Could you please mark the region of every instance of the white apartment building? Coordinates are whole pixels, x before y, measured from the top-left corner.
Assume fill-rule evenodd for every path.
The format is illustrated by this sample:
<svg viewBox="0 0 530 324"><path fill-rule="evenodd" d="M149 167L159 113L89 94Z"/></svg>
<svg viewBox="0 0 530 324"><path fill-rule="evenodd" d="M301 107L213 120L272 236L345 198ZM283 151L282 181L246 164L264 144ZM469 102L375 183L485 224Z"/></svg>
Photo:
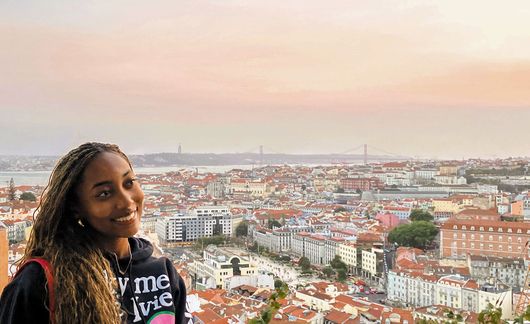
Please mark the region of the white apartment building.
<svg viewBox="0 0 530 324"><path fill-rule="evenodd" d="M205 206L192 210L188 215L178 214L168 217L159 217L155 226L155 230L161 243L190 242L198 239L202 237L208 237L218 235L222 235L231 236L233 228L232 220L232 216L228 208L223 206Z"/></svg>
<svg viewBox="0 0 530 324"><path fill-rule="evenodd" d="M331 237L333 238L326 239L325 242L325 254L323 262L323 264L328 264L334 259L336 255L339 255L339 247L340 243L344 241L344 239L339 237Z"/></svg>
<svg viewBox="0 0 530 324"><path fill-rule="evenodd" d="M474 280L468 279L458 275L449 275L440 277L435 275L425 274L417 272L407 272L389 271L387 285L387 299L394 301L398 301L404 303L408 306L421 307L436 305L442 305L458 309L461 309L478 313L487 307L488 302L499 305L503 310L503 319L509 319L512 315L512 293L511 288L507 286L499 287L488 285L479 286Z"/></svg>
<svg viewBox="0 0 530 324"><path fill-rule="evenodd" d="M292 234L290 230L282 228L283 229L276 229L272 231L268 229L262 229L264 228L254 231L254 239L259 246L268 248L270 251L278 253L287 251L291 250L291 240Z"/></svg>
<svg viewBox="0 0 530 324"><path fill-rule="evenodd" d="M383 271L383 263L384 253L383 249L372 247L371 250L363 250L361 256L361 268L364 273L376 277L380 277Z"/></svg>
<svg viewBox="0 0 530 324"><path fill-rule="evenodd" d="M302 233L304 232L293 235L291 244L293 253L301 257L304 256L308 258L312 264L317 264L321 265L324 264L325 258L325 244L326 238L320 235L312 235L308 233Z"/></svg>
<svg viewBox="0 0 530 324"><path fill-rule="evenodd" d="M438 174L438 170L436 169L419 169L414 171L414 176L416 179L427 180L432 180Z"/></svg>
<svg viewBox="0 0 530 324"><path fill-rule="evenodd" d="M437 276L420 273L399 272L393 271L388 271L387 288L388 300L399 301L408 305L413 305L421 307L435 305L436 287L438 280Z"/></svg>
<svg viewBox="0 0 530 324"><path fill-rule="evenodd" d="M398 206L385 206L382 210L386 213L390 213L396 215L400 220L404 220L409 218L412 210L410 207Z"/></svg>
<svg viewBox="0 0 530 324"><path fill-rule="evenodd" d="M211 196L215 198L219 198L224 197L225 191L225 184L221 181L212 181L207 184L206 189L206 193Z"/></svg>
<svg viewBox="0 0 530 324"><path fill-rule="evenodd" d="M462 297L462 289L468 284L468 280L456 275L451 275L440 278L437 285L436 296L436 304L446 305L453 308L463 308Z"/></svg>
<svg viewBox="0 0 530 324"><path fill-rule="evenodd" d="M438 175L434 177L435 181L435 183L445 185L463 185L468 183L466 179L467 178L448 175Z"/></svg>
<svg viewBox="0 0 530 324"><path fill-rule="evenodd" d="M485 283L492 279L496 279L509 286L518 290L524 286L528 267L523 258L504 258L483 256L467 255L467 261L471 276L476 279L480 283Z"/></svg>

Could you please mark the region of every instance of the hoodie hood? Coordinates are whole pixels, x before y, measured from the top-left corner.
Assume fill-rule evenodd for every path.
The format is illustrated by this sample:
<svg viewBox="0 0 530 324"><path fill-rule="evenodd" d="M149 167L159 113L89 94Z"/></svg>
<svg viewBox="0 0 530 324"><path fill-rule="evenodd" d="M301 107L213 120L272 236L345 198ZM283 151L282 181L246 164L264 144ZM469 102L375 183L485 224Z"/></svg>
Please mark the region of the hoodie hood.
<svg viewBox="0 0 530 324"><path fill-rule="evenodd" d="M153 247L151 243L143 238L132 237L128 239L130 244L133 263L141 262L152 256L153 252Z"/></svg>
<svg viewBox="0 0 530 324"><path fill-rule="evenodd" d="M154 250L152 244L148 241L142 238L132 237L128 238L131 250L132 259L132 263L135 264L142 263L146 261L152 256ZM102 252L110 262L115 266L118 261L117 255L113 252L107 251ZM126 258L119 260L121 262L126 259L128 259L128 255Z"/></svg>

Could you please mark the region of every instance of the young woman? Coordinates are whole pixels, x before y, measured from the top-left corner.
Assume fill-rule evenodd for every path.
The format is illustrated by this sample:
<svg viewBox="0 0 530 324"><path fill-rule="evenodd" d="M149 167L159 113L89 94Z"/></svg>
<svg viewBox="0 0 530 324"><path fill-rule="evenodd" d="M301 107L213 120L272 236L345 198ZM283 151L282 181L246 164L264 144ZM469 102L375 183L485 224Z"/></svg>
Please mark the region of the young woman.
<svg viewBox="0 0 530 324"><path fill-rule="evenodd" d="M53 295L48 292L46 276L42 267L36 262L28 263L4 290L0 300L0 323L65 323L150 323L154 324L183 323L186 300L185 285L168 259L152 257L153 247L148 241L133 237L139 230L143 206L144 196L127 156L115 145L96 143L86 143L71 151L60 160L53 171L48 185L42 196L31 235L21 264L32 258L42 258L49 262L53 275ZM56 304L50 320L50 301Z"/></svg>

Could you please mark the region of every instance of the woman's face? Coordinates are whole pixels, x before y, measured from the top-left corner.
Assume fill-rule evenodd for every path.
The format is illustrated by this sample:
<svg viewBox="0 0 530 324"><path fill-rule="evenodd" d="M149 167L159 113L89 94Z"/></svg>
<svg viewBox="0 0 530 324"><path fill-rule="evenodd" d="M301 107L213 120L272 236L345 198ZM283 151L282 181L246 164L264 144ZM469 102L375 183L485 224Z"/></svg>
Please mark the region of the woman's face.
<svg viewBox="0 0 530 324"><path fill-rule="evenodd" d="M140 227L140 219L143 208L144 194L140 187L132 170L126 160L117 153L105 152L97 155L95 159L89 163L83 174L81 182L76 189L79 204L76 209L82 221L88 224L100 234L101 238L110 241L130 237L137 233Z"/></svg>

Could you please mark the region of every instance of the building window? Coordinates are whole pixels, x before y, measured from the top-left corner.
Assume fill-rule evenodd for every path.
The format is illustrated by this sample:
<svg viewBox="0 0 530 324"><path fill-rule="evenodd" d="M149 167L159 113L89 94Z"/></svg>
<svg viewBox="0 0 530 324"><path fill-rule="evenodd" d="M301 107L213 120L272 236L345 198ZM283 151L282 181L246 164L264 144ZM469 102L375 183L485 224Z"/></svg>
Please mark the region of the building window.
<svg viewBox="0 0 530 324"><path fill-rule="evenodd" d="M467 229L466 225L463 225L462 228L462 230L466 230Z"/></svg>
<svg viewBox="0 0 530 324"><path fill-rule="evenodd" d="M491 241L493 241L493 237L491 234L489 237L490 242Z"/></svg>
<svg viewBox="0 0 530 324"><path fill-rule="evenodd" d="M484 227L481 226L479 229L480 231L484 231Z"/></svg>
<svg viewBox="0 0 530 324"><path fill-rule="evenodd" d="M504 231L502 230L504 229L500 228L499 227L498 232L502 233Z"/></svg>
<svg viewBox="0 0 530 324"><path fill-rule="evenodd" d="M458 229L457 225L455 225L454 224L453 229Z"/></svg>

